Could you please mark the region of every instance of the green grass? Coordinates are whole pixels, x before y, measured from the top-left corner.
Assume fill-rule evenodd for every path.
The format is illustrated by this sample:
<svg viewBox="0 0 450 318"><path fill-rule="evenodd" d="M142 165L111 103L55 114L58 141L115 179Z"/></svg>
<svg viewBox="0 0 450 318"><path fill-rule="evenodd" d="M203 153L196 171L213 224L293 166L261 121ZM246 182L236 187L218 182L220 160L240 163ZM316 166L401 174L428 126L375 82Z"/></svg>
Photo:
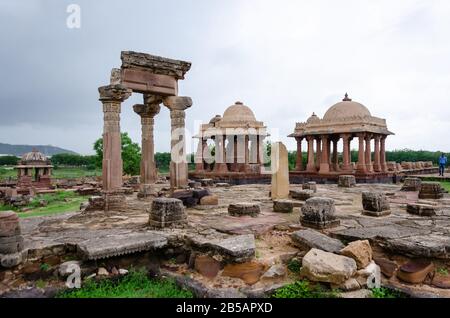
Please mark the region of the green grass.
<svg viewBox="0 0 450 318"><path fill-rule="evenodd" d="M313 285L307 281L302 280L300 281L296 281L295 283L287 285L277 290L272 297L275 298L337 298L339 295L338 291L334 290L327 290L319 285Z"/></svg>
<svg viewBox="0 0 450 318"><path fill-rule="evenodd" d="M449 274L449 272L447 268L441 268L443 267L437 269L437 273L444 276L448 276Z"/></svg>
<svg viewBox="0 0 450 318"><path fill-rule="evenodd" d="M301 263L298 259L294 258L290 260L287 266L287 267L291 272L295 273L299 273L301 268Z"/></svg>
<svg viewBox="0 0 450 318"><path fill-rule="evenodd" d="M450 191L450 182L446 181L444 182L440 182L442 186L445 190Z"/></svg>
<svg viewBox="0 0 450 318"><path fill-rule="evenodd" d="M58 167L53 170L52 176L53 178L62 179L62 178L67 179L71 179L85 177L92 177L101 176L102 172L102 170L97 168L98 169L90 170L84 167Z"/></svg>
<svg viewBox="0 0 450 318"><path fill-rule="evenodd" d="M372 294L372 298L405 298L406 296L402 293L398 291L390 289L383 287L379 287L381 288L375 288L371 289Z"/></svg>
<svg viewBox="0 0 450 318"><path fill-rule="evenodd" d="M130 270L129 274L116 280L105 279L100 281L90 280L85 281L81 288L73 290L61 292L55 297L60 298L193 298L193 294L189 291L179 288L172 279L158 280L148 278L144 270Z"/></svg>
<svg viewBox="0 0 450 318"><path fill-rule="evenodd" d="M23 212L19 209L8 205L0 206L0 211L4 211L11 210L16 211L20 217L24 218L29 217L44 216L67 212L78 211L81 203L86 201L88 199L86 197L80 196L76 193L72 191L57 191L56 193L46 194L36 196L26 207L32 209L26 212ZM39 201L44 200L48 202L48 205L44 207L40 207Z"/></svg>

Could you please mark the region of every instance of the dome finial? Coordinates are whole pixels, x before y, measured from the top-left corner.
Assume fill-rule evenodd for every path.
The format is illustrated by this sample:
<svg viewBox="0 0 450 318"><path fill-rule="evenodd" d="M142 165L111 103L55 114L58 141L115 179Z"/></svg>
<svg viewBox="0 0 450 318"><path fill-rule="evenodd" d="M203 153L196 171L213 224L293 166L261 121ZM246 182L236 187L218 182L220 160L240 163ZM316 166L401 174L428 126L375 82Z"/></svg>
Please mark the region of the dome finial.
<svg viewBox="0 0 450 318"><path fill-rule="evenodd" d="M353 100L349 98L348 93L345 93L345 97L344 97L343 101L351 101Z"/></svg>

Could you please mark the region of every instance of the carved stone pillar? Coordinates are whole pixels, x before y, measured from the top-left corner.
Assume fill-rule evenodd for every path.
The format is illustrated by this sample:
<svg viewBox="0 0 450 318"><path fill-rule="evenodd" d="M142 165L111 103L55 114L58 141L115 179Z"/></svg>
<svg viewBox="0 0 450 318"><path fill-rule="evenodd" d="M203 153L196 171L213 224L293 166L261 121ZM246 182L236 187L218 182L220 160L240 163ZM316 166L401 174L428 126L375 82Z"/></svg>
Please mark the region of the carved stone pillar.
<svg viewBox="0 0 450 318"><path fill-rule="evenodd" d="M365 151L365 158L366 168L366 172L371 173L373 172L373 168L371 154L371 141L372 137L371 134L366 134L365 139L366 146Z"/></svg>
<svg viewBox="0 0 450 318"><path fill-rule="evenodd" d="M316 170L320 170L320 165L322 160L321 160L323 148L323 146L320 138L316 138Z"/></svg>
<svg viewBox="0 0 450 318"><path fill-rule="evenodd" d="M141 146L142 150L140 168L140 193L141 197L147 197L148 195L155 194L153 187L157 180L157 170L154 155L154 117L160 112L160 106L158 102L152 103L138 104L133 106L134 111L141 117L141 127L142 131L141 138Z"/></svg>
<svg viewBox="0 0 450 318"><path fill-rule="evenodd" d="M215 145L215 157L214 172L224 173L228 172L228 169L226 161L225 136L221 135L217 135L214 137Z"/></svg>
<svg viewBox="0 0 450 318"><path fill-rule="evenodd" d="M320 159L320 168L319 173L323 174L325 173L329 173L330 171L329 158L329 148L330 150L329 143L329 136L327 135L323 135L322 137L321 135L322 145L322 151Z"/></svg>
<svg viewBox="0 0 450 318"><path fill-rule="evenodd" d="M307 136L306 139L307 139L308 149L308 159L306 172L314 172L316 171L316 167L314 155L314 137L312 136Z"/></svg>
<svg viewBox="0 0 450 318"><path fill-rule="evenodd" d="M187 186L188 182L188 171L185 135L185 110L193 105L190 97L171 96L164 99L163 101L164 105L170 109L171 125L171 152L170 175L171 188L182 188Z"/></svg>
<svg viewBox="0 0 450 318"><path fill-rule="evenodd" d="M353 169L352 165L351 164L351 160L350 145L351 135L347 134L342 134L341 137L343 140L343 161L342 170L348 172L352 171Z"/></svg>
<svg viewBox="0 0 450 318"><path fill-rule="evenodd" d="M333 155L332 160L333 170L335 171L339 171L339 167L338 148L338 139L334 138L336 139L333 139Z"/></svg>
<svg viewBox="0 0 450 318"><path fill-rule="evenodd" d="M358 133L357 136L359 140L358 159L357 165L356 169L358 173L366 173L365 155L364 148L364 137L365 137L364 133Z"/></svg>
<svg viewBox="0 0 450 318"><path fill-rule="evenodd" d="M374 171L379 172L383 171L382 170L381 168L380 153L380 142L381 136L379 135L375 135L374 140L374 166L373 164Z"/></svg>
<svg viewBox="0 0 450 318"><path fill-rule="evenodd" d="M387 136L383 135L380 140L380 159L381 171L383 172L387 172L388 170L386 162L385 142Z"/></svg>
<svg viewBox="0 0 450 318"><path fill-rule="evenodd" d="M295 169L296 171L300 171L304 170L303 163L302 144L303 137L296 137L297 145L296 161L296 165Z"/></svg>
<svg viewBox="0 0 450 318"><path fill-rule="evenodd" d="M131 96L131 91L121 84L104 86L99 88L100 100L103 105L104 118L103 141L103 158L102 165L103 189L105 192L119 190L122 186L123 165L122 161L121 152L120 118L121 107L121 103L129 97Z"/></svg>

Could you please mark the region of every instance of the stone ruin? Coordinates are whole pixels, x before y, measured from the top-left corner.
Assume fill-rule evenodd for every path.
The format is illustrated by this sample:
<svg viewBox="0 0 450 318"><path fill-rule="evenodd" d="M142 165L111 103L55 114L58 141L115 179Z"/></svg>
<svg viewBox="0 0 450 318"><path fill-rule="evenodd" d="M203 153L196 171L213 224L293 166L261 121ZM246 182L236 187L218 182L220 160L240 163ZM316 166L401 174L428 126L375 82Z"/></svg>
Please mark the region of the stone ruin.
<svg viewBox="0 0 450 318"><path fill-rule="evenodd" d="M188 173L186 157L185 134L185 110L192 106L191 98L178 96L178 81L182 80L191 67L191 63L187 62L160 57L148 54L126 51L121 53L122 64L121 69L112 69L110 85L99 87L100 99L103 105L104 119L103 142L103 184L104 210L115 209L124 203L123 177L121 151L120 120L121 104L134 93L143 93L143 104L134 105L133 109L141 117L142 133L142 146L140 188L140 197L144 198L155 194L153 187L157 180L157 172L154 157L154 142L153 138L154 118L160 112L160 103L167 107L170 111L172 137L171 144L170 182L173 189L186 187L188 182Z"/></svg>
<svg viewBox="0 0 450 318"><path fill-rule="evenodd" d="M335 213L335 204L333 199L329 198L317 197L307 199L301 210L300 222L303 226L318 229L324 229L334 227L339 225L340 221L336 218Z"/></svg>
<svg viewBox="0 0 450 318"><path fill-rule="evenodd" d="M152 205L149 214L149 224L151 227L162 228L169 227L173 226L187 223L187 217L183 203L181 200L172 198L157 198L152 201Z"/></svg>
<svg viewBox="0 0 450 318"><path fill-rule="evenodd" d="M443 190L441 184L438 182L422 182L419 193L419 198L422 199L439 199L443 198Z"/></svg>
<svg viewBox="0 0 450 318"><path fill-rule="evenodd" d="M52 182L51 177L53 166L48 158L43 154L35 149L33 151L23 155L18 165L14 167L17 171L17 183L16 187L19 194L32 194L36 192L36 189L48 189L52 188Z"/></svg>
<svg viewBox="0 0 450 318"><path fill-rule="evenodd" d="M389 215L391 212L389 203L385 194L378 192L371 192L366 191L362 193L363 216L364 215L377 217Z"/></svg>
<svg viewBox="0 0 450 318"><path fill-rule="evenodd" d="M421 180L422 179L409 177L410 178L405 178L404 183L401 189L401 191L420 191L422 182Z"/></svg>
<svg viewBox="0 0 450 318"><path fill-rule="evenodd" d="M4 267L9 268L19 265L23 260L26 256L23 251L24 245L24 240L22 236L20 224L18 215L11 211L8 211L0 213L0 265Z"/></svg>
<svg viewBox="0 0 450 318"><path fill-rule="evenodd" d="M356 185L356 180L355 176L351 175L340 175L338 181L338 185L339 187L348 188L355 187Z"/></svg>

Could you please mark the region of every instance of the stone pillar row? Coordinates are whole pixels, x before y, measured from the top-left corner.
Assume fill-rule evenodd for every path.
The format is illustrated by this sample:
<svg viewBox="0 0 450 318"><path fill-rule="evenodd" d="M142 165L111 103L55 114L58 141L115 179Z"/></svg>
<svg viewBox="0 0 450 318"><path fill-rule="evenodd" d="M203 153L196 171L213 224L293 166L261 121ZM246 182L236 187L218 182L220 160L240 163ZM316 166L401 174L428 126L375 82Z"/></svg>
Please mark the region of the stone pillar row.
<svg viewBox="0 0 450 318"><path fill-rule="evenodd" d="M265 136L259 135L254 136L246 135L233 136L217 135L211 138L215 141L215 163L213 171L219 173L235 172L250 172L249 165L251 163L262 164L263 150L261 146ZM200 138L195 158L196 166L196 172L205 172L205 166L204 155L207 150L207 138ZM244 151L240 151L238 144L243 144ZM252 140L251 149L249 154L249 144ZM231 167L229 170L227 163L231 163ZM225 146L226 141L228 138L228 147Z"/></svg>
<svg viewBox="0 0 450 318"><path fill-rule="evenodd" d="M347 134L340 134L337 138L332 135L328 135L296 137L297 145L296 166L295 171L317 172L325 174L331 171L353 173L353 167L351 161L351 141L354 137L349 133ZM359 142L358 159L355 172L360 173L387 172L385 148L385 141L388 136L368 133L357 133L356 136ZM343 158L342 167L339 166L338 157L338 140L343 139ZM307 163L306 168L303 166L302 143L303 138L307 140ZM372 163L371 152L371 140L374 139L375 148L374 149L374 160ZM316 142L316 152L314 155L314 142ZM333 152L331 156L331 144L333 144Z"/></svg>

